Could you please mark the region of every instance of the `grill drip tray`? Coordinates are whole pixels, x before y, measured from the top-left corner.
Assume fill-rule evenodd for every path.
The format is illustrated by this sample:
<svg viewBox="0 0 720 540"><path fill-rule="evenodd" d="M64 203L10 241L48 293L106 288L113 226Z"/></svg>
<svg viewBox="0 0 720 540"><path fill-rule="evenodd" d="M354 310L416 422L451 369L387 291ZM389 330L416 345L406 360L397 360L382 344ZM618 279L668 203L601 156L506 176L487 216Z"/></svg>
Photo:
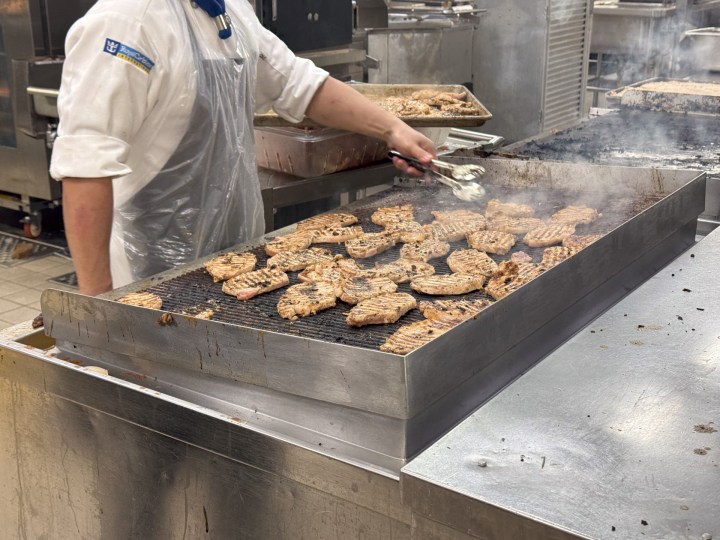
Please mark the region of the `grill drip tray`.
<svg viewBox="0 0 720 540"><path fill-rule="evenodd" d="M61 357L108 368L111 374L140 384L138 392L153 388L197 406L206 406L228 415L228 421L241 421L309 446L396 474L403 463L628 291L659 269L694 241L694 223L704 206L704 175L686 171L502 160L478 160L489 171L484 182L490 193L506 199L512 194L522 201L535 194L540 215L549 215L559 206L582 201L597 207L605 215L595 226L607 236L439 338L403 357L376 350L395 325L354 330L344 326L345 306L296 322L283 321L275 313L278 292L241 304L223 295L202 269L201 262L162 274L113 293L113 298L134 290L152 290L162 296L167 310L174 312L172 323L163 322L158 311L124 305L107 298L91 298L68 292L47 290L42 299L46 330L57 339ZM341 209L355 213L369 231L369 215L379 206L413 203L419 220L430 222L430 210L466 206L444 192L397 188ZM218 306L214 320L206 321L178 314L209 304ZM263 263L260 240L234 249L255 249ZM381 262L395 258L397 253L386 253L376 259ZM444 262L437 262L437 272L447 271ZM402 322L419 318L415 313Z"/></svg>

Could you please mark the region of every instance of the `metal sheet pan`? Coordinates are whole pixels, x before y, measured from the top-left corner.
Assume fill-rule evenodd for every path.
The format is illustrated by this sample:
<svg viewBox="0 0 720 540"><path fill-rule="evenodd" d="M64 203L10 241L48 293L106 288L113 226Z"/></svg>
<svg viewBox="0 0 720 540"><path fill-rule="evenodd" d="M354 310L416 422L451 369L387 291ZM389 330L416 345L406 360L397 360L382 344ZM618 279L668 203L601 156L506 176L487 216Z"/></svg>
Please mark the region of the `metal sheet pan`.
<svg viewBox="0 0 720 540"><path fill-rule="evenodd" d="M400 118L409 125L415 127L474 127L481 126L493 116L490 112L468 89L461 85L417 84L352 84L352 87L372 101L376 101L390 97L408 97L414 92L420 90L435 90L439 92L450 92L455 93L466 92L466 100L477 108L480 112L476 115L434 116L401 116ZM307 118L298 124L293 124L285 120L273 112L254 115L254 126L308 127L317 127L316 123Z"/></svg>
<svg viewBox="0 0 720 540"><path fill-rule="evenodd" d="M684 79L660 78L652 78L608 92L606 96L609 103L623 108L627 108L685 114L690 113L702 113L720 116L720 83L706 82L696 82ZM675 83L679 91L663 91L646 88L649 83ZM718 89L711 95L706 95L702 93L704 89ZM687 90L683 90L683 86L687 87Z"/></svg>

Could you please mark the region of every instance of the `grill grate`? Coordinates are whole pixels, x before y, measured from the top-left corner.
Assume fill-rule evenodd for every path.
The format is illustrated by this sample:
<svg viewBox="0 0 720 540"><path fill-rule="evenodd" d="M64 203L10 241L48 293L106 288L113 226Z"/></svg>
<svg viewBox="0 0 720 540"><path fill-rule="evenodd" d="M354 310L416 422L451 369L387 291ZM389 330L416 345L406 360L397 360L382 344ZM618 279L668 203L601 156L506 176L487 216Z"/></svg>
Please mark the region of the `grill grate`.
<svg viewBox="0 0 720 540"><path fill-rule="evenodd" d="M147 289L163 298L163 309L167 311L194 314L210 307L214 310L213 320L269 331L364 348L376 349L403 324L423 319L419 310L414 310L394 324L352 328L346 324L345 319L351 307L338 300L338 307L295 321L284 320L278 315L276 306L285 289L280 289L243 302L221 292L221 283L214 283L204 269L196 269ZM431 210L467 209L484 212L484 207L462 202L450 195L448 190L436 187L410 189L398 187L365 199L348 210L357 216L367 233L383 230L370 221L371 214L379 207L413 203L417 220L424 224L432 221ZM638 200L610 201L600 209L603 216L590 226L578 226L578 234L607 233L653 203L656 200ZM560 208L579 202L577 197L557 192L541 191L542 204L536 211L540 217L547 217ZM526 190L516 191L486 185L489 197L528 203L533 202ZM358 261L364 266L390 262L398 258L401 243L376 257ZM519 242L507 256L490 255L498 262L507 259L514 252L522 250L532 256L535 263L542 259L543 248L530 248ZM409 284L400 284L397 291L411 293L419 300L430 300L460 297L423 295L412 291ZM451 272L444 258L430 261L439 275ZM250 250L258 257L258 267L264 267L268 258L261 247ZM336 253L346 255L343 245L320 244ZM488 298L483 291L461 296L465 299ZM465 241L451 243L451 251L468 247ZM291 284L298 283L297 272L289 273ZM534 190L535 198L539 190Z"/></svg>

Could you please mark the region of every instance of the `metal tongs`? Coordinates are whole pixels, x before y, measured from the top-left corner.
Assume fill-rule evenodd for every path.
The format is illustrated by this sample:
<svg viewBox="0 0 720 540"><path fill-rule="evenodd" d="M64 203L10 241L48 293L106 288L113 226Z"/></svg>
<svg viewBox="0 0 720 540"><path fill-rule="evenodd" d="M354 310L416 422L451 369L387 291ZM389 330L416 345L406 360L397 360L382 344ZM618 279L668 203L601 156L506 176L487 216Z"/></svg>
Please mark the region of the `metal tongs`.
<svg viewBox="0 0 720 540"><path fill-rule="evenodd" d="M396 157L405 160L418 170L429 173L439 182L452 188L453 195L462 200L469 201L473 201L478 200L485 196L485 190L481 184L468 181L474 179L485 173L485 169L478 165L458 165L438 160L432 160L431 164L439 169L450 171L454 179L442 174L441 172L422 163L416 159L402 154L391 149L388 153L390 158Z"/></svg>

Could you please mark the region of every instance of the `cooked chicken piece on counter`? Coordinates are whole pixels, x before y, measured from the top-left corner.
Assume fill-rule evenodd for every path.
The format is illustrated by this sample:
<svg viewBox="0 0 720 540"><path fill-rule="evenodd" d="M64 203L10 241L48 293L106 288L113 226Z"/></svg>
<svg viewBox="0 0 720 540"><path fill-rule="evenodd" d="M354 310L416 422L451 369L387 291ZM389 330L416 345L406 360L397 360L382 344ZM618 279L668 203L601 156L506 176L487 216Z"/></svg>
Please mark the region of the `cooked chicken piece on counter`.
<svg viewBox="0 0 720 540"><path fill-rule="evenodd" d="M415 221L413 213L413 206L409 204L392 207L382 207L377 209L371 216L371 221L376 224L382 226L386 226L389 224L407 221Z"/></svg>
<svg viewBox="0 0 720 540"><path fill-rule="evenodd" d="M400 254L400 258L416 261L427 262L432 259L446 256L450 249L449 243L430 239L419 243L414 242L405 244L401 249Z"/></svg>
<svg viewBox="0 0 720 540"><path fill-rule="evenodd" d="M507 254L516 242L515 237L511 234L498 231L476 231L467 235L468 246L481 251L503 255Z"/></svg>
<svg viewBox="0 0 720 540"><path fill-rule="evenodd" d="M483 298L472 300L448 300L424 301L419 303L418 307L426 319L456 324L473 317L493 303L490 300Z"/></svg>
<svg viewBox="0 0 720 540"><path fill-rule="evenodd" d="M496 300L503 298L526 283L542 274L546 269L544 266L527 263L518 264L512 261L504 261L499 264L498 270L489 280L485 288L486 293Z"/></svg>
<svg viewBox="0 0 720 540"><path fill-rule="evenodd" d="M257 258L253 253L227 253L214 258L204 263L204 267L208 273L212 276L214 282L224 281L240 274L248 272L253 270L257 262Z"/></svg>
<svg viewBox="0 0 720 540"><path fill-rule="evenodd" d="M358 222L357 217L353 215L344 213L331 213L329 214L322 214L300 221L297 225L297 231L315 230L350 226Z"/></svg>
<svg viewBox="0 0 720 540"><path fill-rule="evenodd" d="M571 248L560 246L546 247L543 253L543 258L541 262L542 265L548 268L552 267L569 258L575 253L575 250Z"/></svg>
<svg viewBox="0 0 720 540"><path fill-rule="evenodd" d="M485 280L484 276L478 275L454 273L453 274L424 276L418 277L411 280L410 285L413 290L424 294L433 295L457 295L466 294L481 289Z"/></svg>
<svg viewBox="0 0 720 540"><path fill-rule="evenodd" d="M591 244L600 239L604 235L596 234L590 235L571 235L564 238L562 242L562 246L567 247L573 249L577 252Z"/></svg>
<svg viewBox="0 0 720 540"><path fill-rule="evenodd" d="M362 274L368 277L386 277L396 283L406 283L415 277L431 275L435 273L435 268L431 265L425 262L400 258L393 262L386 264L377 264L375 268L364 271Z"/></svg>
<svg viewBox="0 0 720 540"><path fill-rule="evenodd" d="M473 249L462 249L454 251L448 258L447 262L452 272L479 275L488 277L497 271L498 264L484 252Z"/></svg>
<svg viewBox="0 0 720 540"><path fill-rule="evenodd" d="M406 221L402 222L396 222L385 224L385 232L390 234L402 243L417 242L421 242L427 239L429 235L425 230L421 224L415 221Z"/></svg>
<svg viewBox="0 0 720 540"><path fill-rule="evenodd" d="M484 229L485 222L477 221L459 222L449 222L445 223L439 222L435 222L424 226L425 231L429 233L431 239L444 242L455 242L464 239L469 233Z"/></svg>
<svg viewBox="0 0 720 540"><path fill-rule="evenodd" d="M489 219L500 216L513 217L533 217L535 213L533 208L529 205L512 203L504 203L497 199L491 199L488 203L486 208L485 217Z"/></svg>
<svg viewBox="0 0 720 540"><path fill-rule="evenodd" d="M545 247L560 243L567 237L575 233L575 226L566 224L552 224L545 226L539 227L528 232L523 239L523 242L530 247Z"/></svg>
<svg viewBox="0 0 720 540"><path fill-rule="evenodd" d="M356 304L363 300L384 294L397 292L397 285L392 281L385 277L380 277L374 278L362 276L346 279L342 286L342 291L340 295L340 299L349 304Z"/></svg>
<svg viewBox="0 0 720 540"><path fill-rule="evenodd" d="M414 350L429 342L453 328L457 324L434 320L425 319L421 321L415 322L401 326L397 331L387 338L386 342L380 346L380 351L403 355L408 354Z"/></svg>
<svg viewBox="0 0 720 540"><path fill-rule="evenodd" d="M223 293L233 296L240 300L248 300L258 295L266 293L285 286L289 285L289 278L286 273L278 269L270 269L266 268L243 274L224 282L222 288Z"/></svg>
<svg viewBox="0 0 720 540"><path fill-rule="evenodd" d="M579 206L569 206L558 211L550 217L550 222L556 224L570 224L574 225L581 224L588 224L598 219L602 214L598 213L596 209L588 207L584 204Z"/></svg>
<svg viewBox="0 0 720 540"><path fill-rule="evenodd" d="M347 317L347 321L348 325L358 327L375 324L391 324L396 322L404 315L417 306L417 301L412 295L405 293L389 293L360 301L356 306L351 309Z"/></svg>
<svg viewBox="0 0 720 540"><path fill-rule="evenodd" d="M511 255L510 260L518 264L523 263L533 263L533 258L528 254L523 251L517 251Z"/></svg>
<svg viewBox="0 0 720 540"><path fill-rule="evenodd" d="M349 240L345 243L345 247L349 255L354 258L369 258L385 251L395 245L396 239L392 234L384 232L378 233L366 233L356 238Z"/></svg>
<svg viewBox="0 0 720 540"><path fill-rule="evenodd" d="M333 253L327 249L319 248L309 248L301 251L295 251L281 252L267 260L267 268L285 271L297 271L305 269L309 265L325 261L330 261L334 259Z"/></svg>
<svg viewBox="0 0 720 540"><path fill-rule="evenodd" d="M137 293L130 293L118 299L117 301L124 304L158 310L162 308L162 299L156 294L148 292L141 292Z"/></svg>
<svg viewBox="0 0 720 540"><path fill-rule="evenodd" d="M468 210L460 209L461 210L441 211L431 211L432 214L437 222L446 223L461 221L459 222L466 222L477 221L483 223L487 220L485 218L482 214ZM478 229L484 229L486 226L479 226Z"/></svg>
<svg viewBox="0 0 720 540"><path fill-rule="evenodd" d="M336 293L335 288L331 283L325 282L315 282L313 283L303 283L294 285L288 288L286 292L282 295L278 302L277 310L281 317L286 319L295 320L299 317L304 317L313 315L323 310L336 306Z"/></svg>
<svg viewBox="0 0 720 540"><path fill-rule="evenodd" d="M361 226L350 226L346 227L339 227L315 230L312 240L312 244L325 243L341 243L361 236L364 232Z"/></svg>
<svg viewBox="0 0 720 540"><path fill-rule="evenodd" d="M309 230L305 231L297 231L287 235L279 236L269 241L265 245L265 251L268 256L274 256L282 252L295 251L301 251L310 247L312 243L315 232L314 230Z"/></svg>
<svg viewBox="0 0 720 540"><path fill-rule="evenodd" d="M524 234L532 230L546 225L543 220L536 218L524 218L506 217L502 216L488 220L487 229L513 234Z"/></svg>

